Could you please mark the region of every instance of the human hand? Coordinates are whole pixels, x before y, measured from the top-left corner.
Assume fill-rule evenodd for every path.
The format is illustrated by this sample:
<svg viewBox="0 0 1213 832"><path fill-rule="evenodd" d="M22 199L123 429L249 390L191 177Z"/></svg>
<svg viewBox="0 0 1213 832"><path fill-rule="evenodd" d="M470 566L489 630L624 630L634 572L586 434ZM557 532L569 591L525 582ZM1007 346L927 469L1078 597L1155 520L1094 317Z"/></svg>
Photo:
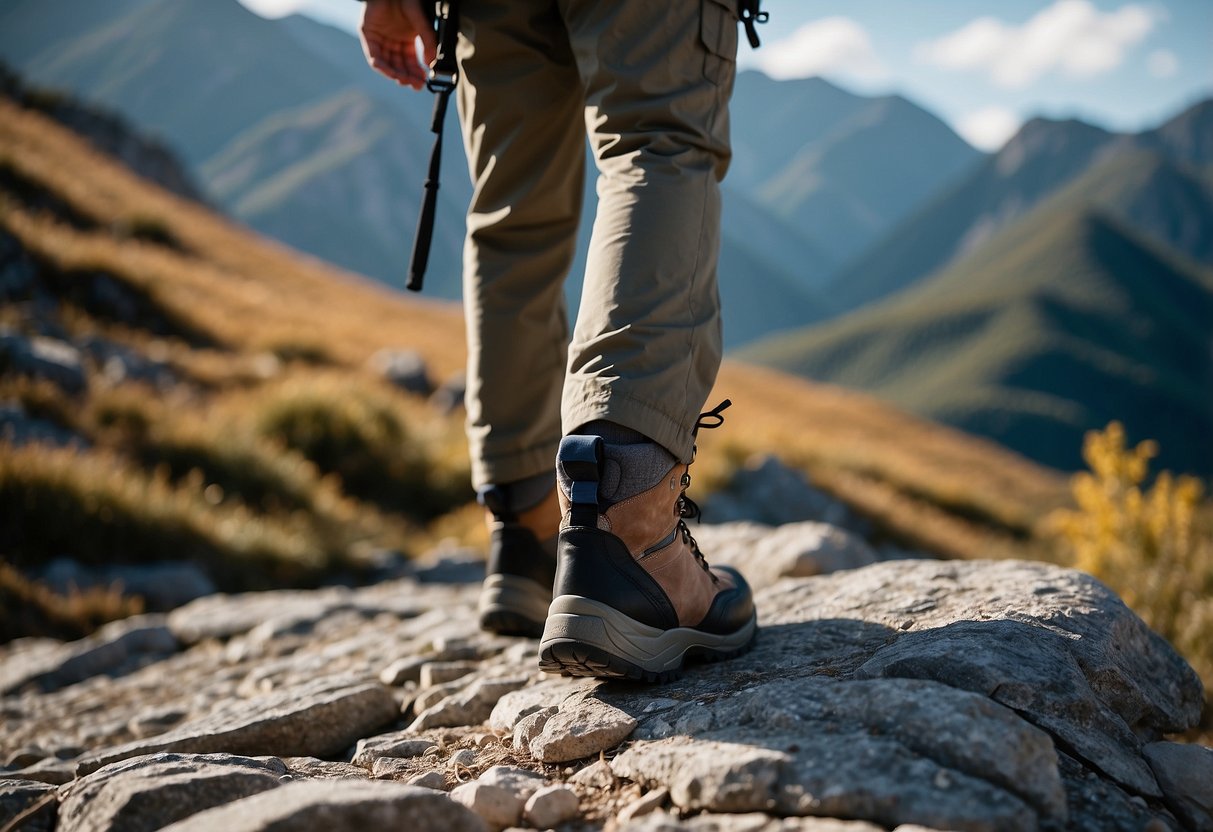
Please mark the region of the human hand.
<svg viewBox="0 0 1213 832"><path fill-rule="evenodd" d="M420 5L423 0L366 0L360 28L360 39L368 64L379 73L404 85L419 90L426 84L429 63L434 60L437 47L436 36ZM422 52L418 53L416 41L419 36L422 42Z"/></svg>

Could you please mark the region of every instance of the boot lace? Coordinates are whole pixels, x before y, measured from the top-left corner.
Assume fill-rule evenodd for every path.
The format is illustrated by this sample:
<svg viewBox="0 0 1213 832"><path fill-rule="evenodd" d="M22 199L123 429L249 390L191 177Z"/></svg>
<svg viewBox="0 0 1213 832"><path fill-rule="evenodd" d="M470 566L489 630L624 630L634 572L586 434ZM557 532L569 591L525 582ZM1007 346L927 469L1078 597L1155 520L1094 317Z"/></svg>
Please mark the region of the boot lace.
<svg viewBox="0 0 1213 832"><path fill-rule="evenodd" d="M676 505L679 518L677 529L683 541L690 549L704 571L712 578L713 582L719 582L719 578L712 572L706 559L689 529L687 520L700 520L702 513L698 504L685 494L691 483L689 471L683 473L680 484L682 489ZM692 433L696 437L701 429L715 429L721 426L724 420L722 413L733 403L727 398L711 410L700 414ZM692 458L693 463L698 447L693 445Z"/></svg>

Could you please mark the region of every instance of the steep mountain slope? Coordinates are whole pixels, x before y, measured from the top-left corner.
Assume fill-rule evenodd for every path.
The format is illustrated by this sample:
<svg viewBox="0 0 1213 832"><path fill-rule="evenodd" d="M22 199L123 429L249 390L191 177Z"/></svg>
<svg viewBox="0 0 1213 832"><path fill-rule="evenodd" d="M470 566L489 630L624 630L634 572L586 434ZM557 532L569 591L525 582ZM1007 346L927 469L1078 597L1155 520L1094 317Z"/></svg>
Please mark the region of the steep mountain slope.
<svg viewBox="0 0 1213 832"><path fill-rule="evenodd" d="M868 390L919 413L992 438L1048 465L1078 468L1082 432L1120 418L1133 437L1160 440L1163 466L1209 476L1213 471L1213 367L1209 323L1213 318L1213 273L1157 246L1100 210L1098 197L1117 192L1127 204L1148 204L1160 179L1171 179L1168 164L1152 153L1112 158L946 270L910 290L825 325L765 341L744 352L743 357L809 377Z"/></svg>
<svg viewBox="0 0 1213 832"><path fill-rule="evenodd" d="M1157 128L1134 135L1115 134L1080 121L1030 120L1007 145L950 188L919 208L836 277L831 295L842 309L853 309L907 287L975 248L1106 157L1140 148L1155 150L1167 161L1188 170L1179 175L1190 177L1206 167L1213 156L1209 135L1213 133L1213 101L1204 101L1194 105ZM1184 233L1158 215L1156 227L1134 209L1111 202L1106 208L1131 223L1147 220L1142 230L1197 256L1204 257L1201 242L1184 238Z"/></svg>
<svg viewBox="0 0 1213 832"><path fill-rule="evenodd" d="M802 229L840 263L852 259L920 204L976 161L981 156L936 117L900 97L890 96L865 102L863 109L837 124L818 140L801 147L777 173L760 186L757 197L780 217Z"/></svg>
<svg viewBox="0 0 1213 832"><path fill-rule="evenodd" d="M923 277L990 237L997 229L1029 211L1039 201L1087 168L1098 151L1113 142L1115 137L1103 129L1077 121L1059 122L1035 119L1027 123L1001 151L981 163L968 177L927 203L854 262L835 280L835 298L847 310L889 295Z"/></svg>

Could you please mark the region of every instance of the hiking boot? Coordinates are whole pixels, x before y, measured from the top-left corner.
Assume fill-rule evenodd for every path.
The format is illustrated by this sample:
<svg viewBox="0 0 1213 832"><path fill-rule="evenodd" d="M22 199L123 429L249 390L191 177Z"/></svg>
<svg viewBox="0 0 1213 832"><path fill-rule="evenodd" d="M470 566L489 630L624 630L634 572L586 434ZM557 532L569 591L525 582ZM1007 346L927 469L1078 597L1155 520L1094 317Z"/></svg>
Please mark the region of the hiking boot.
<svg viewBox="0 0 1213 832"><path fill-rule="evenodd" d="M677 463L653 487L604 508L600 507L599 483L603 469L604 442L599 436L570 436L562 440L557 461L569 486L558 488L563 517L558 540L558 564L552 600L540 644L540 669L552 673L657 682L675 678L689 657L720 661L748 650L756 633L756 619L751 590L740 573L729 567L709 567L685 523L699 511L684 493L690 482L687 464ZM699 427L715 427L701 420Z"/></svg>
<svg viewBox="0 0 1213 832"><path fill-rule="evenodd" d="M488 510L490 531L490 547L485 579L478 603L480 628L500 635L534 637L541 635L551 599L556 566L552 542L559 528L560 511L555 488L538 505L517 513L510 510L502 489L494 488L481 495Z"/></svg>

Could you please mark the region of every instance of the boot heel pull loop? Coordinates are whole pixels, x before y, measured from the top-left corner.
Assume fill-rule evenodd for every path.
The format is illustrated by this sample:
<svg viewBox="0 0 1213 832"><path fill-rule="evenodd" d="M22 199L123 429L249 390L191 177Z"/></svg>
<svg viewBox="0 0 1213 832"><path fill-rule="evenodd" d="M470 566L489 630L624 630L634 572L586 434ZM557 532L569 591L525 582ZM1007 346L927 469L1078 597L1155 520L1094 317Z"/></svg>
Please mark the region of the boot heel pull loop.
<svg viewBox="0 0 1213 832"><path fill-rule="evenodd" d="M570 521L572 526L587 526L593 528L597 526L598 508L598 491L603 461L603 438L592 435L573 435L562 439L558 456L559 463L564 473L571 482L570 495Z"/></svg>

